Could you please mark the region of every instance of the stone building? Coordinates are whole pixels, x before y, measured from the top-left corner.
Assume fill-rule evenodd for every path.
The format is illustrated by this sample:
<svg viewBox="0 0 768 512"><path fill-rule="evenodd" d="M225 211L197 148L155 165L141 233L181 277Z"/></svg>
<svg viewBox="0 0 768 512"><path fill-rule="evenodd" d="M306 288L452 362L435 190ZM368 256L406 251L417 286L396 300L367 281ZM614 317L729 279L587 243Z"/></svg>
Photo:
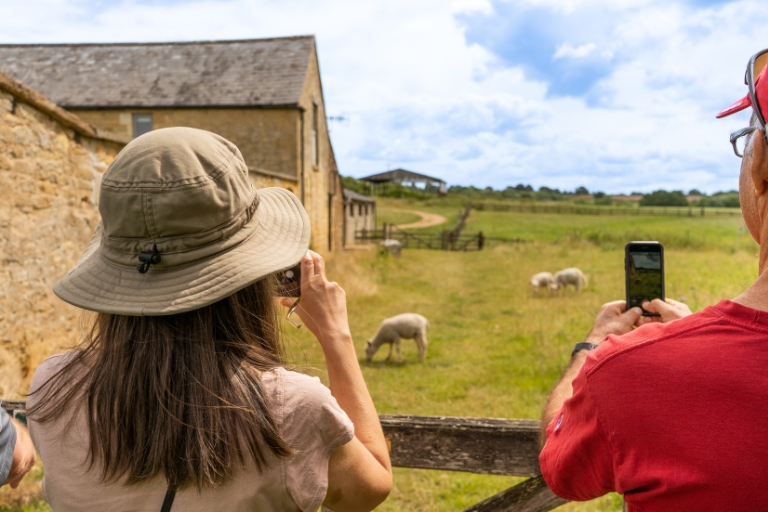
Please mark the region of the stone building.
<svg viewBox="0 0 768 512"><path fill-rule="evenodd" d="M99 221L99 215L95 206L94 184L128 140L99 130L70 113L60 108L39 94L0 72L0 397L14 398L18 392L26 391L32 372L43 359L78 341L77 325L80 311L55 297L51 287L77 260Z"/></svg>
<svg viewBox="0 0 768 512"><path fill-rule="evenodd" d="M374 199L345 188L343 189L344 199L344 238L343 242L345 246L355 244L355 232L363 230L374 230L376 226L376 204Z"/></svg>
<svg viewBox="0 0 768 512"><path fill-rule="evenodd" d="M312 224L312 248L322 252L342 247L344 232L342 189L329 136L315 40L312 36L266 39L173 43L123 44L0 45L0 70L43 95L61 107L100 129L131 138L153 129L175 126L186 126L210 130L234 142L241 150L257 187L280 186L295 192L308 211Z"/></svg>

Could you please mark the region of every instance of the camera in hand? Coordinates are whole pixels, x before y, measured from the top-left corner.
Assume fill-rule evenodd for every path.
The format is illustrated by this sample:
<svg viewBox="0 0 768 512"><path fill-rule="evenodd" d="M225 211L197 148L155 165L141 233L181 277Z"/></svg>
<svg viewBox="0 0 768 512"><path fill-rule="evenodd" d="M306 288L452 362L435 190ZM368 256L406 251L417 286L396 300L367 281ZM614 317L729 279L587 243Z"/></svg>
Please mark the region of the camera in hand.
<svg viewBox="0 0 768 512"><path fill-rule="evenodd" d="M301 281L301 263L292 268L284 271L278 274L278 296L283 297L301 297L301 289L300 285Z"/></svg>
<svg viewBox="0 0 768 512"><path fill-rule="evenodd" d="M631 242L625 245L626 301L628 310L633 307L642 307L642 302L657 299L664 300L664 261L663 244L653 241L646 242ZM659 316L658 313L654 313L643 310L643 316Z"/></svg>

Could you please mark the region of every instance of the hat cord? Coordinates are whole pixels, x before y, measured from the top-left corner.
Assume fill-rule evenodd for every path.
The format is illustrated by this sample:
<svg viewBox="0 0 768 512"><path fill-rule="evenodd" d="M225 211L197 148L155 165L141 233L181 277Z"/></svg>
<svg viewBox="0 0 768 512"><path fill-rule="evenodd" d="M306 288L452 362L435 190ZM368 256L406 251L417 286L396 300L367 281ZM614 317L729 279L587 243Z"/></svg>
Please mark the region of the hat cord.
<svg viewBox="0 0 768 512"><path fill-rule="evenodd" d="M141 262L137 267L138 272L143 274L147 272L151 264L157 264L161 262L161 256L155 243L151 251L144 251L140 252L138 256Z"/></svg>

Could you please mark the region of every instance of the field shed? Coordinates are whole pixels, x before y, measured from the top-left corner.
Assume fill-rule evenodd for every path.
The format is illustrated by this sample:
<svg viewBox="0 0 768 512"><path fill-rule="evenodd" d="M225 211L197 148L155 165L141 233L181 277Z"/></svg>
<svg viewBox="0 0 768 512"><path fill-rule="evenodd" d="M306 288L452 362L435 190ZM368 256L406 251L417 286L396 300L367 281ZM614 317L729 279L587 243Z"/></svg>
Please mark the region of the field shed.
<svg viewBox="0 0 768 512"><path fill-rule="evenodd" d="M278 186L293 191L302 201L312 222L312 248L321 252L340 247L343 241L343 200L339 175L328 131L316 45L314 35L278 38L222 41L108 44L50 44L0 45L0 70L97 128L130 139L154 129L177 126L186 126L210 130L234 142L240 149L249 167L252 180L257 187Z"/></svg>
<svg viewBox="0 0 768 512"><path fill-rule="evenodd" d="M344 215L345 219L344 246L355 244L355 232L362 230L374 230L376 227L376 204L374 199L345 188L343 191L344 197Z"/></svg>
<svg viewBox="0 0 768 512"><path fill-rule="evenodd" d="M371 184L375 190L386 190L387 183L397 183L403 185L415 187L419 184L424 186L424 190L428 191L433 190L442 195L447 194L446 182L440 179L399 168L389 171L361 178L360 180Z"/></svg>

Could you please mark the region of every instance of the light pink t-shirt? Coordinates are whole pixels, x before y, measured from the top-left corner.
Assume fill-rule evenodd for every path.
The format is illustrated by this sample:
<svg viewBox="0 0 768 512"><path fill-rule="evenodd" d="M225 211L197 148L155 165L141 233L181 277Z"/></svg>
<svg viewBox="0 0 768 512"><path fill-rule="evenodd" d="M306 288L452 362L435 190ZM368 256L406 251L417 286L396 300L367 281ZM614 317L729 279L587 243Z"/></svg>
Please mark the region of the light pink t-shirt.
<svg viewBox="0 0 768 512"><path fill-rule="evenodd" d="M238 512L317 511L325 497L329 456L338 448L352 439L354 434L353 424L326 387L316 378L280 368L263 374L262 382L280 433L295 452L291 457L280 459L268 455L269 468L260 474L252 464L235 473L232 479L216 489L203 490L202 495L193 487L177 491L171 512L204 512L217 511ZM165 480L158 478L144 484L127 487L118 483L100 484L98 469L88 470L86 459L88 451L88 432L84 409L76 413L70 429L65 430L62 420L40 424L30 420L29 431L44 465L43 496L55 512L160 512L167 488ZM68 354L61 354L45 360L38 368L33 378L31 389L37 389L68 359ZM38 396L33 394L28 401L28 406L34 405Z"/></svg>

